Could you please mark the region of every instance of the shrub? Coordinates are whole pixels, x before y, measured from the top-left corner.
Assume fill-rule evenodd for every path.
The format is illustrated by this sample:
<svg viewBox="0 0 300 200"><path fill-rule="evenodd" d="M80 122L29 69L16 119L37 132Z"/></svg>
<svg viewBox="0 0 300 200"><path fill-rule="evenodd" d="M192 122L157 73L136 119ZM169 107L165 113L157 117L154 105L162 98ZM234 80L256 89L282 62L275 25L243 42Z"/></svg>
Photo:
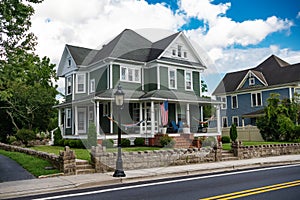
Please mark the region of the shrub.
<svg viewBox="0 0 300 200"><path fill-rule="evenodd" d="M222 143L230 143L230 137L228 136L222 136Z"/></svg>
<svg viewBox="0 0 300 200"><path fill-rule="evenodd" d="M102 141L102 146L105 146L107 148L112 148L114 143L115 142L111 139L107 139Z"/></svg>
<svg viewBox="0 0 300 200"><path fill-rule="evenodd" d="M121 146L124 147L130 147L130 140L126 138L122 138L121 141Z"/></svg>
<svg viewBox="0 0 300 200"><path fill-rule="evenodd" d="M21 141L25 146L28 146L28 142L31 140L35 139L36 137L35 133L31 130L27 129L20 129L19 131L18 129L16 136L17 140Z"/></svg>
<svg viewBox="0 0 300 200"><path fill-rule="evenodd" d="M169 148L172 148L175 144L175 140L174 142L173 138L172 138L167 135L165 135L160 138L160 142L161 146Z"/></svg>
<svg viewBox="0 0 300 200"><path fill-rule="evenodd" d="M72 148L77 148L77 140L69 140L68 142L68 146Z"/></svg>
<svg viewBox="0 0 300 200"><path fill-rule="evenodd" d="M17 141L17 138L14 136L9 136L8 139L8 143L11 144L16 141Z"/></svg>
<svg viewBox="0 0 300 200"><path fill-rule="evenodd" d="M89 148L91 148L93 146L97 146L97 138L96 127L94 123L90 123L89 125L88 132L87 143L86 147Z"/></svg>
<svg viewBox="0 0 300 200"><path fill-rule="evenodd" d="M237 137L237 129L235 124L232 124L231 128L230 129L230 138L234 143L236 141Z"/></svg>
<svg viewBox="0 0 300 200"><path fill-rule="evenodd" d="M62 141L60 141L64 138L62 138L60 128L59 128L55 131L54 132L54 145L57 146L62 146L61 143L62 145Z"/></svg>
<svg viewBox="0 0 300 200"><path fill-rule="evenodd" d="M134 143L135 146L144 146L145 144L145 139L143 138L135 138Z"/></svg>

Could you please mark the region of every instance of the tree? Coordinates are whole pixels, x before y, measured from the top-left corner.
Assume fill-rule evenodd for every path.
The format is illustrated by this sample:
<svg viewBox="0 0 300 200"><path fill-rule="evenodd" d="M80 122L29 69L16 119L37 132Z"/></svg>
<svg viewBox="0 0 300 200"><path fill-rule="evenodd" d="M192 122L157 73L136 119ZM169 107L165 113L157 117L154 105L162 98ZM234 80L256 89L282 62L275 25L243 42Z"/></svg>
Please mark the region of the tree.
<svg viewBox="0 0 300 200"><path fill-rule="evenodd" d="M28 32L31 25L31 16L35 13L31 3L39 3L43 0L28 0L24 1L18 0L2 0L0 3L0 75L0 109L2 114L4 114L9 121L5 121L7 127L12 127L17 131L23 128L34 130L46 130L50 119L53 115L54 109L52 108L56 102L55 98L57 93L56 88L51 81L56 80L55 65L51 64L49 58L45 57L41 59L34 53L36 42L35 34ZM0 132L2 133L3 129Z"/></svg>
<svg viewBox="0 0 300 200"><path fill-rule="evenodd" d="M265 115L257 120L257 126L260 130L262 136L264 140L269 141L291 141L295 139L300 138L296 131L298 130L296 124L298 120L298 116L299 108L295 100L286 99L280 100L280 94L271 94L267 101L268 103L265 109Z"/></svg>
<svg viewBox="0 0 300 200"><path fill-rule="evenodd" d="M237 129L236 124L232 124L230 130L230 139L233 141L231 142L235 142L237 138Z"/></svg>

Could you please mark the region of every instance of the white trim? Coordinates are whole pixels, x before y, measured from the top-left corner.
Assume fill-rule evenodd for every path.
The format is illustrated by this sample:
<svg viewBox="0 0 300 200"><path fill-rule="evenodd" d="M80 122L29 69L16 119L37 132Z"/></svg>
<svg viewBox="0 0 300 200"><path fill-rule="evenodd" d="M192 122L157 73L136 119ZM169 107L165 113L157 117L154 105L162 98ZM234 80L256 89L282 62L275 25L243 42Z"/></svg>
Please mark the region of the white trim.
<svg viewBox="0 0 300 200"><path fill-rule="evenodd" d="M252 92L251 94L250 92L251 100L251 107L258 107L263 106L262 97L262 93L260 92ZM253 95L255 95L255 97L256 105L253 105ZM260 105L258 105L258 95L256 94L260 94Z"/></svg>
<svg viewBox="0 0 300 200"><path fill-rule="evenodd" d="M72 93L73 84L72 83L72 76L70 75L71 76L67 76L66 79L66 89L65 94L67 95L71 95ZM68 92L69 82L70 84L70 92ZM69 80L70 78L70 82Z"/></svg>
<svg viewBox="0 0 300 200"><path fill-rule="evenodd" d="M72 126L72 110L70 108L66 108L68 109L65 109L66 114L65 117L66 128L71 128ZM70 119L70 123L68 126L68 119ZM70 113L70 117L69 115Z"/></svg>
<svg viewBox="0 0 300 200"><path fill-rule="evenodd" d="M79 73L77 74L76 75L76 93L85 93L86 91L86 74L84 73ZM79 91L78 89L79 89L78 85L79 87L79 77L82 76L83 76L83 83L80 84L83 84L83 91Z"/></svg>
<svg viewBox="0 0 300 200"><path fill-rule="evenodd" d="M253 70L249 70L242 80L238 86L235 90L237 90L241 88L242 88L242 87L245 83L247 79L251 76L252 78L252 76L259 80L261 84L262 83L264 86L268 86L267 82L265 81L267 80L261 80L260 78L256 76L256 74L251 71ZM261 73L263 77L264 77L262 73L260 72L258 73Z"/></svg>
<svg viewBox="0 0 300 200"><path fill-rule="evenodd" d="M94 93L96 90L95 79L90 79L89 88L89 93ZM93 82L93 86L92 88L92 84Z"/></svg>
<svg viewBox="0 0 300 200"><path fill-rule="evenodd" d="M77 132L80 133L86 133L87 128L86 125L87 127L86 123L87 125L86 118L87 120L86 112L86 108L77 108ZM82 127L79 126L80 121L79 120L79 113L83 113L83 129L78 129Z"/></svg>
<svg viewBox="0 0 300 200"><path fill-rule="evenodd" d="M193 72L190 70L185 70L184 85L185 83L185 90L189 91L193 91ZM187 89L187 78L186 80L187 76L187 73L190 73L190 77L191 87L190 89ZM201 88L200 89L201 91Z"/></svg>
<svg viewBox="0 0 300 200"><path fill-rule="evenodd" d="M112 69L113 71L113 66L111 62L109 65L109 88L112 89L113 87L113 79L112 81L113 77L113 74Z"/></svg>
<svg viewBox="0 0 300 200"><path fill-rule="evenodd" d="M78 135L78 108L76 104L74 110L74 115L75 119L74 122L75 120L74 124L75 128L74 126L75 130L75 135Z"/></svg>
<svg viewBox="0 0 300 200"><path fill-rule="evenodd" d="M160 67L161 66L157 65L157 89L160 90Z"/></svg>
<svg viewBox="0 0 300 200"><path fill-rule="evenodd" d="M222 116L221 126L224 127L228 127L228 117L226 116ZM226 119L226 126L224 126L224 119Z"/></svg>
<svg viewBox="0 0 300 200"><path fill-rule="evenodd" d="M237 123L236 126L239 126L239 117L237 116L232 116L232 120L231 124L234 124L234 119L236 118L237 119Z"/></svg>
<svg viewBox="0 0 300 200"><path fill-rule="evenodd" d="M170 68L169 66L168 71L168 85L169 89L177 89L177 69L175 68ZM171 87L170 80L171 82L170 72L173 71L174 71L174 75L175 79L174 81L175 83L175 87Z"/></svg>
<svg viewBox="0 0 300 200"><path fill-rule="evenodd" d="M124 82L137 83L141 83L141 69L138 67L130 66L120 65L120 81ZM124 80L122 74L122 69L125 69L125 75ZM129 71L133 72L132 73L132 80L129 80L130 76L129 75ZM136 72L138 72L138 76L136 76ZM135 79L138 78L138 80Z"/></svg>
<svg viewBox="0 0 300 200"><path fill-rule="evenodd" d="M220 101L225 103L221 105L221 109L224 110L228 109L227 108L227 96L220 96ZM225 99L225 101L222 100ZM225 105L225 106L224 107L224 105Z"/></svg>

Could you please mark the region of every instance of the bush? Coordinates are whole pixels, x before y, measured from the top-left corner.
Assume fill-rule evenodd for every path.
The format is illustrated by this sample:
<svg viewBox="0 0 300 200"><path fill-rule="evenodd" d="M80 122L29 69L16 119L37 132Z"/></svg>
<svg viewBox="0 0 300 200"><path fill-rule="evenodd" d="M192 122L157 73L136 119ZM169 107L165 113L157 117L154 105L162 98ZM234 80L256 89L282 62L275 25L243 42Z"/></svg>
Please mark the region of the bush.
<svg viewBox="0 0 300 200"><path fill-rule="evenodd" d="M63 139L61 135L61 132L59 127L55 132L54 130L54 146L63 146L60 144L64 143L62 141Z"/></svg>
<svg viewBox="0 0 300 200"><path fill-rule="evenodd" d="M175 140L174 142L173 138L172 138L167 135L165 135L160 138L160 142L161 146L169 148L172 148L175 144Z"/></svg>
<svg viewBox="0 0 300 200"><path fill-rule="evenodd" d="M28 142L31 140L35 139L36 138L36 134L31 130L27 129L20 129L19 131L18 129L16 136L17 140L21 141L25 146L28 146Z"/></svg>
<svg viewBox="0 0 300 200"><path fill-rule="evenodd" d="M222 143L226 144L224 143L230 143L230 137L228 136L222 136Z"/></svg>
<svg viewBox="0 0 300 200"><path fill-rule="evenodd" d="M231 128L230 129L230 137L231 141L235 142L237 138L237 129L235 124L232 124Z"/></svg>
<svg viewBox="0 0 300 200"><path fill-rule="evenodd" d="M145 139L143 138L136 138L134 141L134 145L137 146L144 146L145 144Z"/></svg>
<svg viewBox="0 0 300 200"><path fill-rule="evenodd" d="M107 139L102 141L102 146L105 146L107 148L112 148L114 143L115 142L111 139Z"/></svg>
<svg viewBox="0 0 300 200"><path fill-rule="evenodd" d="M130 140L126 138L122 138L121 141L121 146L124 147L130 147Z"/></svg>
<svg viewBox="0 0 300 200"><path fill-rule="evenodd" d="M91 148L93 146L97 146L97 138L96 127L94 123L90 123L89 125L88 132L87 143L86 147L89 148Z"/></svg>
<svg viewBox="0 0 300 200"><path fill-rule="evenodd" d="M8 144L12 144L13 142L17 141L17 138L14 136L9 136L8 138L8 142L7 140Z"/></svg>

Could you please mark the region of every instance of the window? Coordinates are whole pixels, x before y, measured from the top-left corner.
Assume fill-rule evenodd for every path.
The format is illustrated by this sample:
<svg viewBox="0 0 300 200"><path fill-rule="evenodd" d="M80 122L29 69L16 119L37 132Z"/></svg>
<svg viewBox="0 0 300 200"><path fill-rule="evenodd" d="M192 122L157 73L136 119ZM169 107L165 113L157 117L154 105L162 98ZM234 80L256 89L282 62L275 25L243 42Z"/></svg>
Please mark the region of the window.
<svg viewBox="0 0 300 200"><path fill-rule="evenodd" d="M250 86L255 85L255 78L251 77L249 79L249 84Z"/></svg>
<svg viewBox="0 0 300 200"><path fill-rule="evenodd" d="M93 122L94 118L94 111L90 110L89 113L89 121Z"/></svg>
<svg viewBox="0 0 300 200"><path fill-rule="evenodd" d="M105 116L109 114L109 108L107 103L104 103L103 106L103 116Z"/></svg>
<svg viewBox="0 0 300 200"><path fill-rule="evenodd" d="M228 126L227 117L222 117L222 127L227 127Z"/></svg>
<svg viewBox="0 0 300 200"><path fill-rule="evenodd" d="M85 93L85 74L78 74L76 77L77 86L76 90L77 88L76 92L79 93Z"/></svg>
<svg viewBox="0 0 300 200"><path fill-rule="evenodd" d="M68 76L70 77L67 77L67 87L66 94L68 95L72 94L72 76Z"/></svg>
<svg viewBox="0 0 300 200"><path fill-rule="evenodd" d="M184 52L183 56L184 54L184 58L187 58L187 52Z"/></svg>
<svg viewBox="0 0 300 200"><path fill-rule="evenodd" d="M221 97L221 101L224 103L221 105L221 109L227 109L227 100L226 95L225 97Z"/></svg>
<svg viewBox="0 0 300 200"><path fill-rule="evenodd" d="M172 55L175 56L176 56L176 49L173 49L172 51Z"/></svg>
<svg viewBox="0 0 300 200"><path fill-rule="evenodd" d="M262 104L261 93L252 93L251 96L252 107L258 106L262 106Z"/></svg>
<svg viewBox="0 0 300 200"><path fill-rule="evenodd" d="M170 69L169 72L169 88L172 89L176 89L176 70L172 69Z"/></svg>
<svg viewBox="0 0 300 200"><path fill-rule="evenodd" d="M232 107L233 109L238 108L238 101L237 96L232 96L231 98L232 102L230 103L232 103Z"/></svg>
<svg viewBox="0 0 300 200"><path fill-rule="evenodd" d="M182 55L182 46L178 45L178 49L177 53L178 57L181 57Z"/></svg>
<svg viewBox="0 0 300 200"><path fill-rule="evenodd" d="M66 109L66 128L70 128L71 126L71 109Z"/></svg>
<svg viewBox="0 0 300 200"><path fill-rule="evenodd" d="M78 111L78 132L81 133L85 133L86 131L86 109L84 108L79 108Z"/></svg>
<svg viewBox="0 0 300 200"><path fill-rule="evenodd" d="M68 58L68 59L67 63L68 61L67 67L71 67L72 61L71 63L71 58Z"/></svg>
<svg viewBox="0 0 300 200"><path fill-rule="evenodd" d="M192 72L188 71L186 71L185 74L185 89L188 90L192 90Z"/></svg>
<svg viewBox="0 0 300 200"><path fill-rule="evenodd" d="M232 124L236 124L234 125L239 126L239 117L237 116L233 116L232 119Z"/></svg>
<svg viewBox="0 0 300 200"><path fill-rule="evenodd" d="M90 93L96 92L95 91L95 79L91 79L90 82Z"/></svg>
<svg viewBox="0 0 300 200"><path fill-rule="evenodd" d="M140 82L140 69L125 67L121 67L121 72L120 70L121 75L121 79L122 81L135 82Z"/></svg>

